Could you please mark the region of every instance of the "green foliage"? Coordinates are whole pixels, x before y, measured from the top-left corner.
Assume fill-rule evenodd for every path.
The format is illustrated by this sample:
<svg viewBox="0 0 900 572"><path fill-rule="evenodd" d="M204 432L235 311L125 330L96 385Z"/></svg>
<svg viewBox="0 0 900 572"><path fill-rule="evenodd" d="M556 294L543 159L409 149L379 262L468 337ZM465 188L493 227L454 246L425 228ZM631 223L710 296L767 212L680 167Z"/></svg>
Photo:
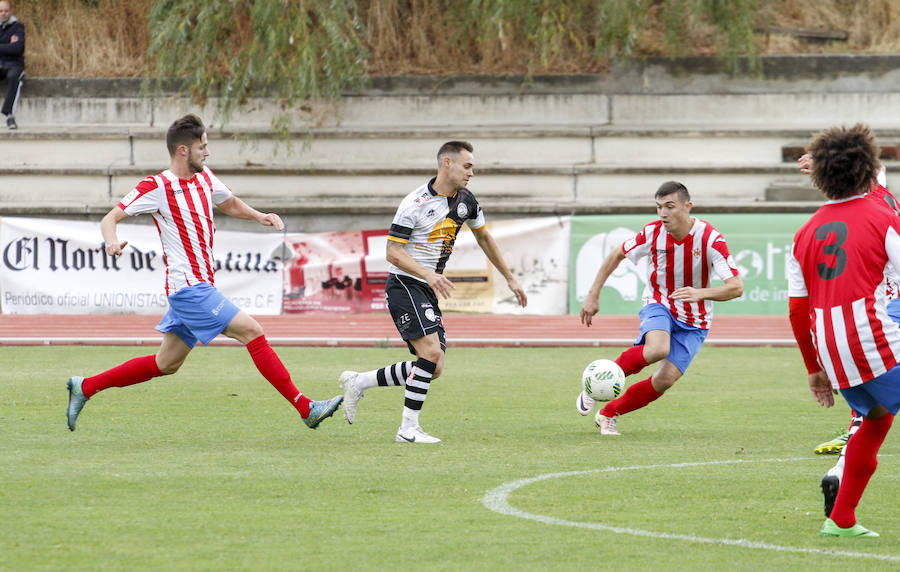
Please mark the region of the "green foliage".
<svg viewBox="0 0 900 572"><path fill-rule="evenodd" d="M195 103L204 104L215 97L219 118L224 123L254 97L266 96L280 99L282 113L273 119L273 127L286 134L294 110L310 99L337 98L344 92L365 85L371 50L381 54L433 49L434 61L461 60L514 63L532 72L601 68L634 52L642 35L662 26L665 41L676 49L684 48L694 26L701 22L712 27L721 47L720 52L735 72L745 60L756 66L757 59L742 60L742 56L756 54L753 35L756 0L409 0L309 0L302 2L283 0L156 0L150 14L149 72L154 79L183 78ZM378 15L379 29L393 32L377 35L383 46L372 45L361 15ZM426 44L402 41L416 26L425 27Z"/></svg>
<svg viewBox="0 0 900 572"><path fill-rule="evenodd" d="M705 15L715 27L719 41L723 46L721 53L728 63L730 69L734 72L741 71L741 55L756 55L756 48L754 42L754 14L756 10L756 0L700 0L699 4L701 13ZM750 58L745 60L748 71L757 71L759 67L759 58ZM668 0L673 2L678 0Z"/></svg>
<svg viewBox="0 0 900 572"><path fill-rule="evenodd" d="M160 0L154 3L150 16L150 26L153 32L149 50L151 75L158 80L169 77L184 78L194 102L202 104L215 97L220 118L224 122L252 98L265 96L280 99L283 114L272 121L283 129L290 122L289 114L306 100L340 95L344 90L361 87L366 78L367 54L362 27L354 0L307 0L303 2L262 0L235 1L231 0Z"/></svg>
<svg viewBox="0 0 900 572"><path fill-rule="evenodd" d="M443 0L444 24L459 42L470 42L481 46L484 53L487 44L498 43L502 49L522 48L529 71L537 67L552 68L554 62L564 59L579 59L587 55L602 63L609 63L630 56L635 50L641 35L657 25L656 18L660 19L667 44L676 54L684 50L693 25L704 21L712 26L721 46L720 52L732 71L740 71L741 56L749 56L752 66L757 60L753 34L756 0L534 0L470 0L464 3Z"/></svg>

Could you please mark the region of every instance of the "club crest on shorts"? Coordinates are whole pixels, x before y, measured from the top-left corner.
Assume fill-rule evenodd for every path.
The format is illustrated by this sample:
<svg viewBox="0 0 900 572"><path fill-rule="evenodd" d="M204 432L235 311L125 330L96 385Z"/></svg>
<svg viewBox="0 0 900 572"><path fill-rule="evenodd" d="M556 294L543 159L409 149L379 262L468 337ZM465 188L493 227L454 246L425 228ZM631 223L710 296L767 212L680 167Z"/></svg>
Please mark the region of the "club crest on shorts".
<svg viewBox="0 0 900 572"><path fill-rule="evenodd" d="M466 204L462 202L458 205L457 209L457 213L460 218L465 219L468 214L468 208Z"/></svg>
<svg viewBox="0 0 900 572"><path fill-rule="evenodd" d="M426 309L424 314L427 319L432 322L436 321L435 311L431 308L427 308L429 309Z"/></svg>

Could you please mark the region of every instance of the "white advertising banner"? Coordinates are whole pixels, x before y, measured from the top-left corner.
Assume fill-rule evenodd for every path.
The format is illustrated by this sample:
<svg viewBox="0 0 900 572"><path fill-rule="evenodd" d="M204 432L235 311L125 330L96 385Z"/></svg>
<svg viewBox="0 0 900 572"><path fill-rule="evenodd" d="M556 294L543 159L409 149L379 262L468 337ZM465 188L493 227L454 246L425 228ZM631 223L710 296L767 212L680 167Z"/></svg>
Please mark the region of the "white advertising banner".
<svg viewBox="0 0 900 572"><path fill-rule="evenodd" d="M457 284L452 299L441 302L441 309L505 314L557 315L567 313L570 216L507 220L489 222L487 226L508 266L528 297L527 308L521 308L502 275L492 266L467 227L458 236L454 249L444 273ZM486 289L483 296L478 295L479 283Z"/></svg>
<svg viewBox="0 0 900 572"><path fill-rule="evenodd" d="M163 314L168 307L165 291L165 268L159 237L155 226L122 223L118 228L119 239L129 242L121 256L111 257L105 253L99 223L61 220L2 217L0 223L0 305L4 314ZM270 315L281 313L283 278L281 257L283 234L274 231L257 233L220 231L215 235L216 287L241 309L251 314Z"/></svg>
<svg viewBox="0 0 900 572"><path fill-rule="evenodd" d="M496 241L506 263L528 296L527 308L519 307L504 278L492 266L475 240L473 233L464 225L458 236L444 273L455 285L451 299L440 300L441 310L448 312L551 315L567 313L570 216L537 218L491 222L486 226ZM290 234L285 238L292 255L285 274L285 313L310 311L353 312L386 311L384 288L389 268L385 255L388 229L308 234Z"/></svg>

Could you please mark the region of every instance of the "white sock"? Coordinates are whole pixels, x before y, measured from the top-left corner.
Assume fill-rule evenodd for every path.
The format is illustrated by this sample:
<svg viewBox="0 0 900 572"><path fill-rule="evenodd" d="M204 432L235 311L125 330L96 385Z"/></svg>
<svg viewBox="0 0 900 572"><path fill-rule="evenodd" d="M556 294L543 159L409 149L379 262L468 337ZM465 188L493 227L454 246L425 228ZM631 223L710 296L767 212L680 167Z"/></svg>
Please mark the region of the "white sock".
<svg viewBox="0 0 900 572"><path fill-rule="evenodd" d="M413 364L412 360L389 365L379 369L366 372L360 372L357 377L356 382L357 387L362 391L377 386L387 387L392 386L401 386L405 385L406 378L410 375Z"/></svg>

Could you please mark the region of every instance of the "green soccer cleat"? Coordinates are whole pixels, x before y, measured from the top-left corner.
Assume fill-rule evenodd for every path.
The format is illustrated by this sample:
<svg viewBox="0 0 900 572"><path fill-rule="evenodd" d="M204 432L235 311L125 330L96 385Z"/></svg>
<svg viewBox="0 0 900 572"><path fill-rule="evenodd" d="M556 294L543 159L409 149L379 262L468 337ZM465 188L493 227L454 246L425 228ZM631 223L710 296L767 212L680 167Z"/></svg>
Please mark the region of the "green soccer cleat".
<svg viewBox="0 0 900 572"><path fill-rule="evenodd" d="M861 537L865 536L872 537L879 537L880 535L876 532L869 530L857 523L848 528L842 528L836 525L832 519L826 518L819 535L833 537Z"/></svg>
<svg viewBox="0 0 900 572"><path fill-rule="evenodd" d="M67 383L67 388L69 392L69 398L67 410L67 425L70 431L75 431L77 418L88 399L84 394L82 390L83 377L75 376L71 376Z"/></svg>
<svg viewBox="0 0 900 572"><path fill-rule="evenodd" d="M840 454L847 443L851 435L849 431L845 431L844 433L832 440L820 444L814 449L814 453L818 455Z"/></svg>
<svg viewBox="0 0 900 572"><path fill-rule="evenodd" d="M323 420L333 415L340 405L344 398L343 395L340 395L328 400L316 401L311 401L309 415L303 419L304 423L311 429L316 429Z"/></svg>

